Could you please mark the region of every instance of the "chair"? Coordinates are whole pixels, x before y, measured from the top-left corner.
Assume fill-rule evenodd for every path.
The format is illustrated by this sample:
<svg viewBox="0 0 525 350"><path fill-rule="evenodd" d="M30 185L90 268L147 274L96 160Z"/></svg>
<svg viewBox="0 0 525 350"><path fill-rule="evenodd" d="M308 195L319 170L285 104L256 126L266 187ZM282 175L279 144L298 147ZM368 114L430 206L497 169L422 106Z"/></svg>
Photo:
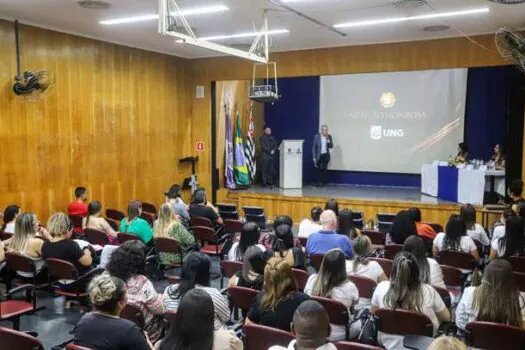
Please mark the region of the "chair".
<svg viewBox="0 0 525 350"><path fill-rule="evenodd" d="M279 329L269 327L256 324L250 324L243 327L243 331L246 336L246 349L253 350L267 350L271 347L276 345L280 346L287 347L290 342L294 340L294 336L290 333Z"/></svg>
<svg viewBox="0 0 525 350"><path fill-rule="evenodd" d="M525 257L508 257L507 259L511 265L514 272L516 272L525 273Z"/></svg>
<svg viewBox="0 0 525 350"><path fill-rule="evenodd" d="M344 326L346 333L346 339L349 339L349 314L348 310L346 306L340 302L332 299L322 297L312 296L312 300L319 302L325 309L329 315L330 323L335 325Z"/></svg>
<svg viewBox="0 0 525 350"><path fill-rule="evenodd" d="M177 312L175 311L165 311L164 313L164 317L168 322L171 326L172 325L174 324L176 320L176 316Z"/></svg>
<svg viewBox="0 0 525 350"><path fill-rule="evenodd" d="M97 245L104 246L109 243L108 242L108 238L105 232L93 229L87 228L83 231L88 241L92 244Z"/></svg>
<svg viewBox="0 0 525 350"><path fill-rule="evenodd" d="M166 267L168 268L181 267L182 265L182 250L178 241L172 238L166 237L155 237L154 240L155 249L157 254L158 254L156 258L157 262L157 267L161 270ZM174 264L166 264L168 265L163 264L160 257L160 253L163 253L179 255L181 258L180 262L178 264L172 263Z"/></svg>
<svg viewBox="0 0 525 350"><path fill-rule="evenodd" d="M445 232L444 231L444 229L442 225L437 223L426 223L437 233Z"/></svg>
<svg viewBox="0 0 525 350"><path fill-rule="evenodd" d="M144 316L140 308L134 304L130 304L128 303L122 311L119 317L133 322L141 329L144 329L145 321Z"/></svg>
<svg viewBox="0 0 525 350"><path fill-rule="evenodd" d="M201 245L201 252L210 255L214 256L218 256L222 259L222 245L217 243L209 243L212 242L217 242L218 237L214 229L206 226L192 226L191 228L195 236L196 240L200 241Z"/></svg>
<svg viewBox="0 0 525 350"><path fill-rule="evenodd" d="M66 345L65 349L70 350L94 350L94 349L86 347L79 345L77 345L73 343L70 343Z"/></svg>
<svg viewBox="0 0 525 350"><path fill-rule="evenodd" d="M324 254L314 254L309 257L310 261L310 264L317 270L315 271L320 271L320 269L322 262L324 258Z"/></svg>
<svg viewBox="0 0 525 350"><path fill-rule="evenodd" d="M335 347L339 350L379 350L383 349L375 346L352 342L340 341L342 342L338 342L334 343Z"/></svg>
<svg viewBox="0 0 525 350"><path fill-rule="evenodd" d="M50 280L54 278L56 280L69 280L74 281L66 286L60 283L54 283L54 292L55 294L79 300L85 298L89 295L85 290L81 290L78 288L72 288L71 286L80 284L79 282L84 279L90 279L95 276L104 272L104 269L93 269L84 275L80 276L76 267L71 263L67 261L55 258L49 258L45 260L48 267L48 271Z"/></svg>
<svg viewBox="0 0 525 350"><path fill-rule="evenodd" d="M488 322L475 321L467 324L466 328L467 336L467 344L472 347L476 348L480 348L488 350L497 350L501 349L510 350L514 350L525 349L525 330L520 328L507 325Z"/></svg>
<svg viewBox="0 0 525 350"><path fill-rule="evenodd" d="M437 259L439 261L440 265L444 265L456 267L460 269L470 270L474 269L476 262L475 258L469 253L453 251L446 251L444 250L439 252Z"/></svg>
<svg viewBox="0 0 525 350"><path fill-rule="evenodd" d="M465 279L464 275L460 269L456 267L444 265L440 265L443 275L444 282L447 287L459 288L463 288Z"/></svg>
<svg viewBox="0 0 525 350"><path fill-rule="evenodd" d="M243 224L241 221L233 219L224 219L225 231L227 233L235 234L241 232L243 228Z"/></svg>
<svg viewBox="0 0 525 350"><path fill-rule="evenodd" d="M7 240L12 238L14 234L10 233L2 232L0 232L0 240L3 241Z"/></svg>
<svg viewBox="0 0 525 350"><path fill-rule="evenodd" d="M520 291L525 292L525 273L518 272L514 272L514 278L517 285Z"/></svg>
<svg viewBox="0 0 525 350"><path fill-rule="evenodd" d="M378 230L381 232L390 232L392 226L396 215L395 214L377 213L376 217Z"/></svg>
<svg viewBox="0 0 525 350"><path fill-rule="evenodd" d="M140 215L140 219L141 218L148 222L148 223L152 228L154 224L156 218L155 214L153 214L146 212L143 211Z"/></svg>
<svg viewBox="0 0 525 350"><path fill-rule="evenodd" d="M392 271L393 260L381 258L369 258L370 261L375 261L382 267L385 274L389 279Z"/></svg>
<svg viewBox="0 0 525 350"><path fill-rule="evenodd" d="M304 289L306 286L309 276L307 272L303 270L293 268L292 270L295 276L296 281L298 289L302 291L304 291Z"/></svg>
<svg viewBox="0 0 525 350"><path fill-rule="evenodd" d="M260 207L250 206L246 206L242 207L243 211L244 211L245 221L248 222L253 222L257 224L261 229L266 229L267 223L267 219L264 212L264 208Z"/></svg>
<svg viewBox="0 0 525 350"><path fill-rule="evenodd" d="M375 245L385 245L386 235L385 233L377 231L371 230L365 230L361 231L361 233L366 236L370 238L372 244Z"/></svg>
<svg viewBox="0 0 525 350"><path fill-rule="evenodd" d="M113 229L113 230L118 232L120 228L120 221L119 221L109 218L106 217L105 219L108 223Z"/></svg>
<svg viewBox="0 0 525 350"><path fill-rule="evenodd" d="M388 244L390 245L385 245L384 252L384 256L385 258L390 260L394 260L395 256L403 249L403 245L397 244Z"/></svg>
<svg viewBox="0 0 525 350"><path fill-rule="evenodd" d="M374 291L377 286L377 283L373 280L367 277L355 275L351 275L347 278L355 284L359 292L359 297L362 298L366 298L371 299L373 295Z"/></svg>
<svg viewBox="0 0 525 350"><path fill-rule="evenodd" d="M35 286L33 285L28 284L14 288L8 291L0 303L0 321L9 321L13 323L13 327L16 331L20 329L20 318L24 315L32 314L40 309L37 308L36 299ZM26 292L26 300L18 300L12 299L13 296L22 292Z"/></svg>
<svg viewBox="0 0 525 350"><path fill-rule="evenodd" d="M73 231L76 233L83 233L83 224L82 226L83 221L83 217L78 215L70 215L69 217L73 225Z"/></svg>
<svg viewBox="0 0 525 350"><path fill-rule="evenodd" d="M308 239L307 237L298 237L298 239L302 247L306 247Z"/></svg>
<svg viewBox="0 0 525 350"><path fill-rule="evenodd" d="M142 211L153 215L155 218L155 220L158 212L157 209L155 205L147 202L142 202Z"/></svg>
<svg viewBox="0 0 525 350"><path fill-rule="evenodd" d="M380 308L376 310L375 314L379 319L379 331L386 333L398 335L419 335L433 337L433 325L430 319L424 314L417 312L399 309L395 309L397 310Z"/></svg>
<svg viewBox="0 0 525 350"><path fill-rule="evenodd" d="M233 307L241 310L244 312L248 312L252 305L253 300L257 297L258 291L253 289L242 287L236 286L228 287L227 291L231 298Z"/></svg>
<svg viewBox="0 0 525 350"><path fill-rule="evenodd" d="M36 287L37 289L46 287L49 285L47 277L43 283L37 283L36 278L37 275L35 262L28 257L14 252L8 252L4 254L8 267L13 271L18 271L30 274L34 277L24 277L17 274L15 278L21 282L18 284L23 284L26 282L28 282Z"/></svg>
<svg viewBox="0 0 525 350"><path fill-rule="evenodd" d="M219 213L220 216L225 220L229 219L232 220L239 220L239 216L238 211L236 206L232 204L218 203L217 206Z"/></svg>
<svg viewBox="0 0 525 350"><path fill-rule="evenodd" d="M433 286L435 285L431 286L436 290L442 299L445 304L447 308L447 309L451 310L452 306L452 303L451 296L449 292L446 288L438 287L440 286Z"/></svg>
<svg viewBox="0 0 525 350"><path fill-rule="evenodd" d="M243 263L239 261L221 261L220 264L221 274L222 276L220 285L222 290L223 286L224 278L230 279L232 277L239 271L242 271Z"/></svg>
<svg viewBox="0 0 525 350"><path fill-rule="evenodd" d="M361 230L364 228L364 216L362 212L352 212L352 219L356 227Z"/></svg>
<svg viewBox="0 0 525 350"><path fill-rule="evenodd" d="M4 349L32 350L44 350L43 344L36 338L24 332L16 330L3 327L0 327L0 340L1 348Z"/></svg>
<svg viewBox="0 0 525 350"><path fill-rule="evenodd" d="M122 212L118 210L114 209L106 209L105 214L106 212L106 217L114 220L119 222L123 219L125 218L125 214Z"/></svg>
<svg viewBox="0 0 525 350"><path fill-rule="evenodd" d="M140 238L136 235L129 233L127 233L119 232L117 236L118 239L121 244L127 241L134 240L140 240Z"/></svg>
<svg viewBox="0 0 525 350"><path fill-rule="evenodd" d="M214 228L212 221L208 218L202 217L191 217L190 221L190 225L191 227L196 226L201 226L205 227Z"/></svg>

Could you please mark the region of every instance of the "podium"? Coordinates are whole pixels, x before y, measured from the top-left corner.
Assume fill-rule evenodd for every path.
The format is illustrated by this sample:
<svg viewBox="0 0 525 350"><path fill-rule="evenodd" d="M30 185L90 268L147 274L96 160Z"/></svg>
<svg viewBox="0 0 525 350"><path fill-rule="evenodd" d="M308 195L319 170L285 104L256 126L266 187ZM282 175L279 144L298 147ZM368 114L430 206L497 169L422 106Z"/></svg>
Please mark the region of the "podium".
<svg viewBox="0 0 525 350"><path fill-rule="evenodd" d="M280 146L280 181L279 186L284 189L299 189L303 187L303 176L302 172L303 164L303 144L304 140L283 140Z"/></svg>

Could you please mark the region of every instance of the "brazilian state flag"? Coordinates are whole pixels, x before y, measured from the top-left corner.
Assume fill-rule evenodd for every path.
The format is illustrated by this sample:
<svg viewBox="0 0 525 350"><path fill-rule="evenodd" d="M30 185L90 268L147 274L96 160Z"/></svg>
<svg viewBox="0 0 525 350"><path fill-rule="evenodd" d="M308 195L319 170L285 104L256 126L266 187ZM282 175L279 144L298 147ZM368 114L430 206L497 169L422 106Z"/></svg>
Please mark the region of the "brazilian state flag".
<svg viewBox="0 0 525 350"><path fill-rule="evenodd" d="M249 185L250 183L248 170L244 153L243 141L241 129L240 124L240 114L237 108L236 119L236 128L234 146L235 150L234 153L234 175L236 184L241 185Z"/></svg>

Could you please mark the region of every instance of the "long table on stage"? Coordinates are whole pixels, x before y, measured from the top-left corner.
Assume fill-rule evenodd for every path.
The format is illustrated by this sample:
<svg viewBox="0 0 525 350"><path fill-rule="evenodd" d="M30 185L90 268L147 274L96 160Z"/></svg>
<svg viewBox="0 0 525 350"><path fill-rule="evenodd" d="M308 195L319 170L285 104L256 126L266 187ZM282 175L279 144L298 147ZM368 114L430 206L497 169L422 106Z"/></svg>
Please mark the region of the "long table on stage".
<svg viewBox="0 0 525 350"><path fill-rule="evenodd" d="M474 205L483 205L484 192L495 192L505 197L505 170L487 170L463 168L459 168L448 166L442 166L434 164L424 164L421 170L421 192L428 195L444 200L460 203L470 203Z"/></svg>

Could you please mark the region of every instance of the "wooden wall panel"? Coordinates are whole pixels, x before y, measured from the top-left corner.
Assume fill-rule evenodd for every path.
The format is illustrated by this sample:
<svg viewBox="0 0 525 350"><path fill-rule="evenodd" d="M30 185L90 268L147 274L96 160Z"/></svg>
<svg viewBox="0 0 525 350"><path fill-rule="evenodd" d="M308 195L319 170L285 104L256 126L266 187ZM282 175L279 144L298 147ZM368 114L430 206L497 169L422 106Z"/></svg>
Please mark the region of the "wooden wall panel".
<svg viewBox="0 0 525 350"><path fill-rule="evenodd" d="M73 189L80 184L89 188L89 198L101 200L106 207L126 208L127 201L134 198L157 203L163 200L163 192L172 182L179 182L192 171L189 166L179 167L178 158L191 154L191 108L186 60L27 26L21 26L22 64L24 70L46 69L53 73L56 81L54 87L43 96L32 98L16 97L11 89L16 71L14 33L10 22L0 21L0 162L0 207L13 203L19 204L25 211L35 211L44 221L53 211L63 211L73 196Z"/></svg>

